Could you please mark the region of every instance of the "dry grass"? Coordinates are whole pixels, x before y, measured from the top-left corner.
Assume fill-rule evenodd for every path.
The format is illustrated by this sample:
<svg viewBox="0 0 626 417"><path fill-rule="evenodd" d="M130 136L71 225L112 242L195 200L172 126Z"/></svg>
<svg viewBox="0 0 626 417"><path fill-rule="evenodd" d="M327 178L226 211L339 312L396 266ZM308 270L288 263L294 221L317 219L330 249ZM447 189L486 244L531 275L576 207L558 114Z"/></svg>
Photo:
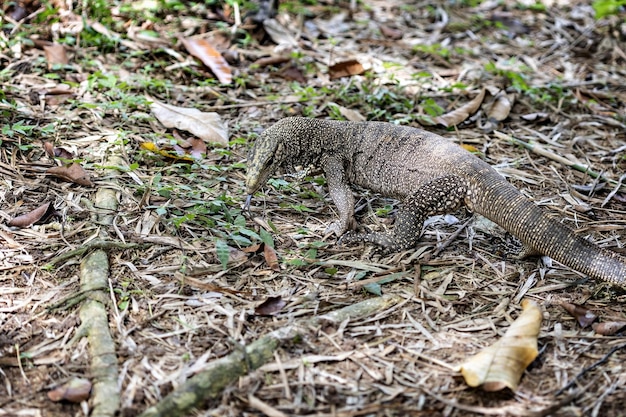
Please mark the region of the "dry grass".
<svg viewBox="0 0 626 417"><path fill-rule="evenodd" d="M92 377L87 339L74 339L79 325L78 306L52 306L79 292L80 256L69 257L52 268L45 267L54 258L95 243L102 235L127 247L109 247L108 327L116 344L122 416L138 415L210 363L298 320L329 312L374 297L363 284L386 279L381 291L401 297L403 301L370 317L319 327L279 349L273 361L241 378L194 415L229 416L272 416L571 415L620 416L626 408L626 337L600 336L578 325L558 304L563 301L583 304L605 320L625 320L624 292L582 279L580 274L542 259L514 260L506 248L508 237L480 219L469 219L466 212L454 213L459 223L443 217L428 227L417 250L381 257L368 249L339 247L323 232L336 215L323 187L309 179L288 178L292 187L276 185L255 198L246 229L278 228L273 237L281 263L280 271L269 269L262 255L233 252L233 262L224 270L215 254L214 241L237 235L233 219L242 214L245 144L234 144L230 152L212 154L199 165L175 164L139 150L139 142L162 136L166 130L148 116L145 103L116 109L107 89L76 90L76 99L93 107L31 98L51 84L40 49L26 47L20 56L10 49L0 50L0 62L11 70L3 78L2 129L20 122L40 126L57 122L47 139L74 151L96 177L95 188L77 186L45 176L44 170L54 164L29 134L0 133L0 215L6 220L51 201L56 215L44 224L19 229L0 223L0 415L41 416L84 415L80 405L49 402L45 392L74 376ZM272 51L272 45L239 47L235 70L245 75L245 87L197 87L203 68L162 70L176 60L155 50L144 56L77 48L72 51L76 73L62 72L63 77L84 77L100 70L132 85L118 102L148 93L177 105L219 111L231 128L231 138L248 138L284 115L302 114L328 118L331 100L368 115L370 119L398 119L417 124L398 102L419 96L416 105L429 98L450 111L473 95L449 90L456 81L476 87L512 85L512 74L523 74L527 88L518 93L510 116L498 129L524 141L538 141L551 152L588 165L616 182L624 172L626 80L623 19L593 20L589 5L555 6L543 13L504 6L474 9L456 5L437 20L425 4L406 5L372 1L338 26L338 32L303 40L298 62L314 92L302 92L267 68L250 70L251 61ZM437 131L475 148L518 188L567 224L599 244L624 253L625 192L609 185L591 195L583 187L594 180L546 157L512 145L500 136L483 132L473 120L451 132ZM544 308L539 357L528 369L517 392L487 394L468 387L450 367L495 341L518 315L522 297L534 298ZM375 229L389 226L389 217L375 211L396 203L359 190L359 221ZM354 56L373 65L371 78L327 80L326 64ZM110 225L99 221L102 212L92 202L97 188L115 189L120 202ZM254 315L255 307L270 296L280 296L288 304L273 317ZM135 169L115 176L104 165L110 153L119 153ZM155 31L178 33L182 30L175 18L153 25ZM380 24L402 31L403 40L390 40L379 34ZM320 5L310 7L319 27L332 16ZM411 52L414 44L445 46L444 52ZM388 94L378 109L365 97ZM160 60L166 61L146 77L143 68ZM472 19L480 15L497 25L488 28ZM197 216L177 224L179 218L192 211ZM489 61L497 64L500 73L485 69ZM410 77L418 71L428 71L430 78ZM547 113L547 117L527 120L531 113Z"/></svg>

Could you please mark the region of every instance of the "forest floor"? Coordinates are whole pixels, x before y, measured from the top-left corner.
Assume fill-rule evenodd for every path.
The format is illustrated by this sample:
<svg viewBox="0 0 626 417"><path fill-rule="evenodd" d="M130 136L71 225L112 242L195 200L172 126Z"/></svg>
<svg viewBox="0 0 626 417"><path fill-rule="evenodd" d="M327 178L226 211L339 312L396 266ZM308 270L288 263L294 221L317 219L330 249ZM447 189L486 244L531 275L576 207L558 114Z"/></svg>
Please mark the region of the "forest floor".
<svg viewBox="0 0 626 417"><path fill-rule="evenodd" d="M626 25L623 14L596 19L593 7L582 1L549 4L502 1L401 2L397 1L282 2L275 17L249 3L90 1L31 1L2 5L0 42L0 416L41 416L140 415L220 360L232 358L266 335L284 331L289 339L272 348L262 367L252 356L220 388L191 404L193 416L456 416L489 415L620 416L626 411L626 334L618 327L626 321L625 290L592 280L546 257L515 259L515 241L497 226L464 210L431 219L416 249L385 256L366 246L342 246L324 231L337 217L320 171L306 168L293 175L275 174L244 211L246 155L258 134L285 116L385 121L432 130L476 153L550 214L595 243L626 255L626 192L622 183L626 166ZM522 299L532 299L542 310L537 357L524 372L517 388L490 392L467 386L455 366L500 339L520 313ZM370 230L392 227L398 202L357 188L357 220ZM338 321L310 321L362 303L382 301L375 310ZM594 323L616 323L618 330L604 334L564 308L572 303L597 316ZM463 115L449 113L468 105L475 107ZM195 50L213 69L190 54ZM185 109L217 113L200 116Z"/></svg>

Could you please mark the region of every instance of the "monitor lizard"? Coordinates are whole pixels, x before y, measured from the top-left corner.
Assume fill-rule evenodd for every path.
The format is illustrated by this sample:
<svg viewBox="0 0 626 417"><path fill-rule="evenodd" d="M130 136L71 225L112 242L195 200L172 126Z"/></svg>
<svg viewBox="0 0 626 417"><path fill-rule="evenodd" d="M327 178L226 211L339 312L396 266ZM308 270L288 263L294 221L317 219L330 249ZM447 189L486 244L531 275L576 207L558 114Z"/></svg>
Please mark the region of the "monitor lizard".
<svg viewBox="0 0 626 417"><path fill-rule="evenodd" d="M348 122L296 117L290 117L281 120L263 132L257 139L248 158L246 182L247 206L251 197L280 166L286 167L315 165L323 169L331 197L337 208L340 218L328 228L342 238L343 243L368 242L379 246L389 253L414 247L419 239L425 219L430 216L452 212L464 205L469 209L490 219L521 240L530 250L546 255L563 264L588 276L626 288L626 258L576 235L571 229L550 216L507 181L490 165L463 148L440 136L420 129L381 122ZM350 184L401 200L402 204L397 213L394 229L389 232L355 233L354 198Z"/></svg>

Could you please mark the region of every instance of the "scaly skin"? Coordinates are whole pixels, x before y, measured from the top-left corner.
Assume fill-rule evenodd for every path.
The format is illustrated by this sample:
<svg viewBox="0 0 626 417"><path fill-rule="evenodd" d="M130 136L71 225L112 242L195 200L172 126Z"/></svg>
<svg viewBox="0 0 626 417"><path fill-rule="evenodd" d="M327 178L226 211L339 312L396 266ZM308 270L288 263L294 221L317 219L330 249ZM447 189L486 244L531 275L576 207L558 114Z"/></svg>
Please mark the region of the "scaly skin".
<svg viewBox="0 0 626 417"><path fill-rule="evenodd" d="M402 207L398 213L393 231L389 233L346 233L342 239L346 243L362 241L372 243L393 252L414 247L420 236L424 220L429 216L452 212L463 205L493 221L517 237L532 250L544 254L573 269L598 279L626 288L626 259L611 251L600 247L574 234L572 230L547 215L543 210L527 199L486 163L460 147L435 134L419 129L377 122L344 122L294 117L283 119L262 133L256 142L248 159L246 185L248 196L257 191L280 166L313 165L321 167L325 173L331 197L339 212L339 220L330 227L339 236L355 228L354 198L349 185L353 184L402 201Z"/></svg>

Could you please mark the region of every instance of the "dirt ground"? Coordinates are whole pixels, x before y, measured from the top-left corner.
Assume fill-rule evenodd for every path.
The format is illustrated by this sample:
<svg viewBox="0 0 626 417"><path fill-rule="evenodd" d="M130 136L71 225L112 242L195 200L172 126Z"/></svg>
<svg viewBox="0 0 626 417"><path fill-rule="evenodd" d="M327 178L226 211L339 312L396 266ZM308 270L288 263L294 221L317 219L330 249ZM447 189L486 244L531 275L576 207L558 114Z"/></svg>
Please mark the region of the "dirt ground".
<svg viewBox="0 0 626 417"><path fill-rule="evenodd" d="M368 246L343 246L325 232L337 215L320 172L314 168L287 175L276 174L244 211L246 154L259 132L281 118L296 115L320 118L363 118L426 128L463 145L491 165L530 198L577 233L626 256L626 190L622 184L626 163L626 25L623 12L596 19L588 2L535 3L478 1L410 2L367 1L282 3L275 19L245 3L150 2L30 2L2 6L0 44L0 416L140 415L217 361L236 354L268 334L302 325L301 331L279 344L262 367L247 371L182 414L204 416L436 416L506 415L523 416L621 416L626 410L626 350L624 289L592 280L545 257L516 258L517 242L497 226L464 210L430 220L417 249L383 256ZM468 387L454 366L500 339L520 313L521 299L532 299L543 309L537 357L524 373L518 389L490 392ZM164 127L149 104L154 101L218 114L229 126L227 148L194 139L189 130ZM362 226L379 230L392 227L398 202L357 188L357 217ZM195 37L209 40L230 66L232 82L216 82L213 71L191 56L183 41ZM369 300L388 300L392 301L365 315L327 323L306 321ZM598 316L594 323L617 323L617 332L604 336L565 310L563 303L577 304ZM485 90L481 105L446 128L432 120L467 104ZM50 390L81 377L75 400L52 401ZM78 174L53 175L48 169L73 163L84 169ZM18 226L11 220L49 204ZM52 43L64 45L62 57Z"/></svg>

